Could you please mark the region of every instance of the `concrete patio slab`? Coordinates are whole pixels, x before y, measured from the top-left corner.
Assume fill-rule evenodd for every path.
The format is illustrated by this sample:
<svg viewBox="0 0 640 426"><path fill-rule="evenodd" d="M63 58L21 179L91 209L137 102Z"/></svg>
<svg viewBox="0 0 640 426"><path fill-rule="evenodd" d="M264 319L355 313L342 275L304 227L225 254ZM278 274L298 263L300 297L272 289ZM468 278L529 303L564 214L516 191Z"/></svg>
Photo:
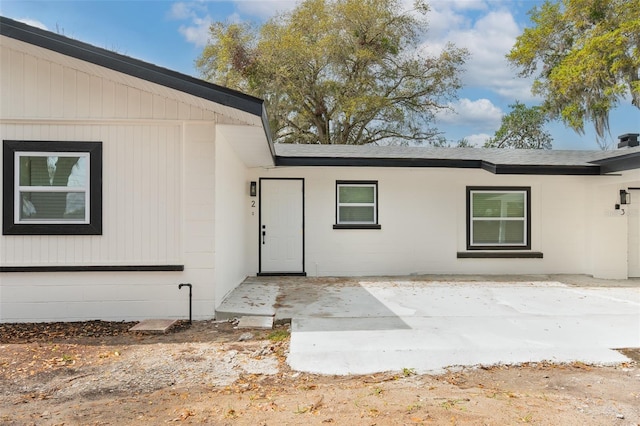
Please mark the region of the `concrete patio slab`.
<svg viewBox="0 0 640 426"><path fill-rule="evenodd" d="M621 363L629 359L613 349L640 346L640 279L613 283L604 281L600 287L591 279L585 287L575 276L570 284L553 280L545 281L539 277L514 277L510 280L454 280L440 281L422 280L412 277L368 279L326 279L316 278L251 281L241 293L250 300L252 291L267 289L269 293L258 298L265 304L266 297L272 300L276 321L291 317L292 331L288 362L294 370L325 374L364 374L410 368L420 373L439 372L448 367L548 361L563 363L576 361L595 364ZM265 305L259 305L259 311L268 310Z"/></svg>

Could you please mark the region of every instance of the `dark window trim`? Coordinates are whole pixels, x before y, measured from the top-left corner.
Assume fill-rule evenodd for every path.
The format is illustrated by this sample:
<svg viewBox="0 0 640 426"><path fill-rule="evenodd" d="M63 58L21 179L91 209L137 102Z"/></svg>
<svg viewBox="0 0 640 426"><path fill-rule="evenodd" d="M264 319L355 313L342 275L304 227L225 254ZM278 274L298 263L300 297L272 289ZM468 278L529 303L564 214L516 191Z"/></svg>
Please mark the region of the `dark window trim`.
<svg viewBox="0 0 640 426"><path fill-rule="evenodd" d="M102 142L38 141L3 140L3 235L102 235ZM14 154L18 151L31 151L36 152L40 151L59 152L86 152L90 154L90 211L89 224L16 224L14 216L15 184L15 167Z"/></svg>
<svg viewBox="0 0 640 426"><path fill-rule="evenodd" d="M508 250L531 250L531 187L517 186L468 186L466 189L466 240L467 250L495 250L499 251ZM526 230L526 245L514 245L510 246L504 245L499 246L493 245L471 245L471 221L472 217L471 206L471 191L489 191L493 192L508 191L524 191L526 195L526 216L525 220Z"/></svg>
<svg viewBox="0 0 640 426"><path fill-rule="evenodd" d="M532 259L543 259L543 252L485 252L457 252L457 258L461 259L476 258L480 259L484 258L513 259L519 258Z"/></svg>
<svg viewBox="0 0 640 426"><path fill-rule="evenodd" d="M17 273L38 272L36 273L45 272L143 272L156 271L160 272L165 271L184 271L184 265L91 265L83 266L80 265L76 266L0 266L0 273L19 272Z"/></svg>
<svg viewBox="0 0 640 426"><path fill-rule="evenodd" d="M266 277L287 276L293 276L306 277L308 273L304 272L260 272L256 274L257 276Z"/></svg>
<svg viewBox="0 0 640 426"><path fill-rule="evenodd" d="M332 229L381 229L381 225L379 224L355 224L351 225L347 224L334 224Z"/></svg>
<svg viewBox="0 0 640 426"><path fill-rule="evenodd" d="M381 225L379 223L379 207L378 180L336 180L335 189L335 222L332 229L381 229ZM338 185L374 185L375 189L375 214L376 222L371 224L358 224L338 223L338 206L339 202L338 193Z"/></svg>

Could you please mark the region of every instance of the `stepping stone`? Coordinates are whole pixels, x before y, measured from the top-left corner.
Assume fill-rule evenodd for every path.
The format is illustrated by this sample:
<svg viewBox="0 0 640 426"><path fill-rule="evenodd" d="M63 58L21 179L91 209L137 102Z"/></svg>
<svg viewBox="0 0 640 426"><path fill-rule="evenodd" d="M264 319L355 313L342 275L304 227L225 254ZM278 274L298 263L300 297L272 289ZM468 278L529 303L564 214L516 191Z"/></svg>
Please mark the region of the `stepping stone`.
<svg viewBox="0 0 640 426"><path fill-rule="evenodd" d="M274 320L273 316L241 316L239 320L237 328L245 328L272 329Z"/></svg>
<svg viewBox="0 0 640 426"><path fill-rule="evenodd" d="M149 332L164 333L177 322L177 320L163 319L150 319L142 321L136 325L129 329L129 331L140 331Z"/></svg>

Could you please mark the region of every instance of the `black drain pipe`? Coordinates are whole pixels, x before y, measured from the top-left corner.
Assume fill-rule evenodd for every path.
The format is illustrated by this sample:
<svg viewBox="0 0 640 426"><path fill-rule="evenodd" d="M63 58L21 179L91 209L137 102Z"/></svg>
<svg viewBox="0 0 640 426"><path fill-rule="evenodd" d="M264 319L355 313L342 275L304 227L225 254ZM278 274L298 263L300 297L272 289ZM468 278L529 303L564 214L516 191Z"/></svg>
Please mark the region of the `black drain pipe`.
<svg viewBox="0 0 640 426"><path fill-rule="evenodd" d="M184 286L188 286L189 288L189 324L192 324L192 284L188 283L182 283L178 285L179 290L180 289Z"/></svg>

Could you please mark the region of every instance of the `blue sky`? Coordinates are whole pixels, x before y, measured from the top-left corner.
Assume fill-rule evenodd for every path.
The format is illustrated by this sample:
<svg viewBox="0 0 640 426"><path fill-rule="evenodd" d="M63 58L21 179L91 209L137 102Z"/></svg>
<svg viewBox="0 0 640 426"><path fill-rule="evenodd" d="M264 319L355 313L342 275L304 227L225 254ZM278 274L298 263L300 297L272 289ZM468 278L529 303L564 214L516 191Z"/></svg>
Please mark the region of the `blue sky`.
<svg viewBox="0 0 640 426"><path fill-rule="evenodd" d="M83 0L66 1L45 0L0 0L0 14L18 20L161 66L198 77L194 62L201 52L207 40L207 29L210 22L228 20L262 22L278 11L291 9L296 4L295 0L176 1L168 0ZM531 80L520 79L503 58L528 22L527 11L543 2L536 0L431 0L428 18L430 25L424 49L435 54L448 40L472 52L463 77L464 87L459 93L459 99L452 104L455 114L440 114L436 124L448 140L456 141L464 137L479 145L499 127L501 117L517 99L531 106L540 102L530 94ZM553 149L598 149L590 124L586 129L586 135L580 135L558 123L551 123L548 127L554 138ZM619 134L640 132L640 110L625 102L610 115L611 145L614 148ZM403 0L409 7L411 0Z"/></svg>

